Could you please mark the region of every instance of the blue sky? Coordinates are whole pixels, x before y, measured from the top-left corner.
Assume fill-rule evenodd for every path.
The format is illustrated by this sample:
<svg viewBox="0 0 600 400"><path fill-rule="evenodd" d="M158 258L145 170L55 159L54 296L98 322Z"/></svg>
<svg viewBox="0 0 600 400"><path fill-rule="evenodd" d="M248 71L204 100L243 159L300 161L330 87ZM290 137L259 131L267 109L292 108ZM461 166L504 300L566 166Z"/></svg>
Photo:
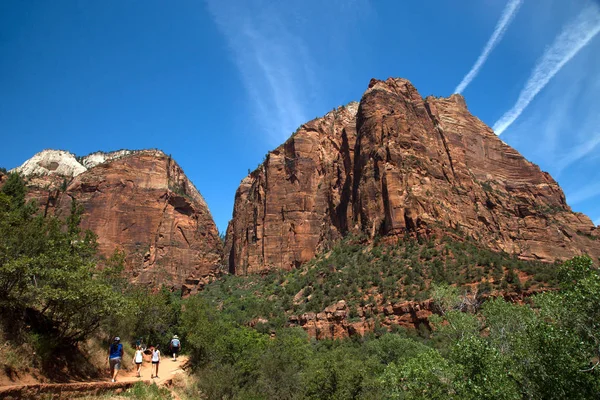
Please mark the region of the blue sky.
<svg viewBox="0 0 600 400"><path fill-rule="evenodd" d="M422 95L447 96L456 91L463 93L472 113L497 130L505 141L558 180L574 210L583 211L600 225L600 33L600 2L596 0L479 0L419 2L344 0L288 2L259 0L153 1L14 1L0 2L0 166L11 169L45 148L63 149L82 155L98 150L159 148L174 157L205 197L221 232L231 217L234 195L240 181L263 160L265 154L283 142L299 125L338 106L360 98L372 77L383 79L392 76L410 79Z"/></svg>

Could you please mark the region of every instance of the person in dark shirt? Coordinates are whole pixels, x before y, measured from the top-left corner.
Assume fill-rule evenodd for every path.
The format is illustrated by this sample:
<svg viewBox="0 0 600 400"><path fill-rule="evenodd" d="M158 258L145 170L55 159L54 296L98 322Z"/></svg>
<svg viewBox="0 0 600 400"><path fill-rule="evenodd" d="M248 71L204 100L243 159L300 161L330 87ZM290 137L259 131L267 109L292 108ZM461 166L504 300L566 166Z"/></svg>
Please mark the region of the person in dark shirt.
<svg viewBox="0 0 600 400"><path fill-rule="evenodd" d="M112 382L116 382L116 379L120 369L123 355L123 346L120 342L120 337L115 337L113 342L109 348L109 358L108 358L112 380Z"/></svg>

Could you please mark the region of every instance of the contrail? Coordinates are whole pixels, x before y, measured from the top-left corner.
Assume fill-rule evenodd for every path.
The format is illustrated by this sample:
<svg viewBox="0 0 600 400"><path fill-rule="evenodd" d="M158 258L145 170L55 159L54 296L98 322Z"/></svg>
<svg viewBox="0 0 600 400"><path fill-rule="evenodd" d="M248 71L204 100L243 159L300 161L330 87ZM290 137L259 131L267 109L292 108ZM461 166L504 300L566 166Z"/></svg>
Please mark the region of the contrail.
<svg viewBox="0 0 600 400"><path fill-rule="evenodd" d="M497 135L501 135L520 115L533 99L560 70L572 58L600 32L600 10L594 5L590 4L569 24L563 30L548 49L544 53L538 62L514 106L508 111L494 124L493 129Z"/></svg>
<svg viewBox="0 0 600 400"><path fill-rule="evenodd" d="M454 92L460 94L470 83L478 73L480 69L487 59L490 53L501 39L505 33L508 26L516 14L523 0L509 0L503 11L502 15L495 28L492 35L488 41L482 52L471 69L456 88Z"/></svg>

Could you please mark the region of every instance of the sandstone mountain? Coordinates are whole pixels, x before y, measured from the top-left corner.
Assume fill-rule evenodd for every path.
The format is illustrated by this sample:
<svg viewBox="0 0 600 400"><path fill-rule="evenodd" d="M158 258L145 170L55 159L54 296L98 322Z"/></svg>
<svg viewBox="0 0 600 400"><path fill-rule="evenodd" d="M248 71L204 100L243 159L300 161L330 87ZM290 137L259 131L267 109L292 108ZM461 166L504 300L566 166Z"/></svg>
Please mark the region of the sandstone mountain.
<svg viewBox="0 0 600 400"><path fill-rule="evenodd" d="M498 138L491 129L469 112L463 97L455 94L448 98L422 97L408 80L391 78L385 81L372 80L359 104L351 103L303 125L282 145L268 154L264 163L243 180L236 193L233 217L227 231L226 253L230 272L243 274L274 269L291 269L312 258L318 251L328 248L333 241L350 233L366 233L372 238L379 236L427 236L449 232L461 232L494 250L518 255L522 259L553 261L588 252L595 258L600 256L600 232L586 215L572 212L560 187L551 177Z"/></svg>
<svg viewBox="0 0 600 400"><path fill-rule="evenodd" d="M222 246L215 223L203 198L178 164L159 150L132 151L126 150L110 153L97 152L80 159L65 151L45 150L15 169L26 177L29 188L29 196L36 199L46 213L65 215L70 212L72 200L76 200L84 209L81 227L93 231L98 237L99 251L102 256L108 257L117 249L124 250L131 281L155 285L164 284L175 289L182 289L186 292L194 291L218 272L222 257Z"/></svg>
<svg viewBox="0 0 600 400"><path fill-rule="evenodd" d="M249 273L271 268L291 268L311 259L317 251L346 233L348 224L352 218L351 211L348 207L351 195L354 144L356 140L355 120L358 107L358 103L350 103L302 126L286 143L269 153L265 162L256 170L243 180L236 194L233 216L227 231L227 246L230 272Z"/></svg>

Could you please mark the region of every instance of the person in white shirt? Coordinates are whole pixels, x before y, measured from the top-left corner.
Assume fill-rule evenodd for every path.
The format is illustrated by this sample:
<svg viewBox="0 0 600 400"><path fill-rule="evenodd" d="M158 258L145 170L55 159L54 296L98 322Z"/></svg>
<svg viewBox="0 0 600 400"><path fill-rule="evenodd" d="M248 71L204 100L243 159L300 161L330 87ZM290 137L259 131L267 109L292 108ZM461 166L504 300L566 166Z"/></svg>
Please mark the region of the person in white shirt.
<svg viewBox="0 0 600 400"><path fill-rule="evenodd" d="M140 345L136 346L136 351L132 361L134 362L137 367L137 377L141 377L141 369L143 361L143 351Z"/></svg>
<svg viewBox="0 0 600 400"><path fill-rule="evenodd" d="M158 373L159 365L161 357L160 356L159 345L157 345L150 348L152 356L151 360L152 364L151 378L159 378Z"/></svg>

